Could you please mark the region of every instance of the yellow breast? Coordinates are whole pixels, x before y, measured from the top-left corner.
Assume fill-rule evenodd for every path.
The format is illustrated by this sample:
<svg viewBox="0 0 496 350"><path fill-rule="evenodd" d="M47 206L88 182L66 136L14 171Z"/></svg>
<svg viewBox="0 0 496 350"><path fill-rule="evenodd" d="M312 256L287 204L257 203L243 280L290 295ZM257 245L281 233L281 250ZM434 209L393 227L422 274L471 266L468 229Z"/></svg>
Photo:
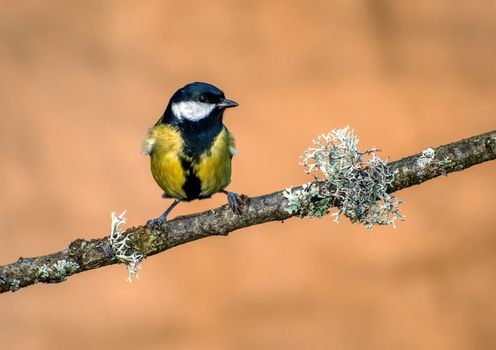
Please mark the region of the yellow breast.
<svg viewBox="0 0 496 350"><path fill-rule="evenodd" d="M200 179L201 187L201 191L200 196L204 197L208 197L228 186L231 180L231 159L235 152L235 147L234 140L231 134L224 128L215 139L210 150L204 153L200 156L199 160L194 166L195 175Z"/></svg>
<svg viewBox="0 0 496 350"><path fill-rule="evenodd" d="M142 147L143 153L151 155L151 171L156 182L168 196L181 199L189 199L184 189L186 181L193 175L200 180L201 189L198 197L208 197L224 188L230 183L231 173L231 159L235 152L234 140L229 132L224 128L217 136L209 149L195 159L187 158L183 152L184 142L177 128L169 125L161 124L150 129ZM191 169L184 169L182 159L191 164ZM190 170L194 174L189 174Z"/></svg>
<svg viewBox="0 0 496 350"><path fill-rule="evenodd" d="M183 145L183 141L178 130L173 126L161 124L156 126L150 130L145 140L142 148L144 153L150 154L151 158L151 171L154 178L157 183L168 196L175 198L184 199L186 195L183 189L186 178L184 171L182 167L180 157L182 153Z"/></svg>

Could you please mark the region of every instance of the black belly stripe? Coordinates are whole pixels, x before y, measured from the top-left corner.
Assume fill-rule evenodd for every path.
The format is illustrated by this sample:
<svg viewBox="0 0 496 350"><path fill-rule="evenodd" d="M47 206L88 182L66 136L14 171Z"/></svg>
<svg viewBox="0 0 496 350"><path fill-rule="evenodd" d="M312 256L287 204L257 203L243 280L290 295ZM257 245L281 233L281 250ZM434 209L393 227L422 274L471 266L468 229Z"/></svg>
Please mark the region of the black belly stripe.
<svg viewBox="0 0 496 350"><path fill-rule="evenodd" d="M201 182L199 178L195 174L193 170L192 162L186 159L181 158L181 163L184 170L186 176L186 180L182 188L187 196L186 200L191 200L200 198L201 186Z"/></svg>

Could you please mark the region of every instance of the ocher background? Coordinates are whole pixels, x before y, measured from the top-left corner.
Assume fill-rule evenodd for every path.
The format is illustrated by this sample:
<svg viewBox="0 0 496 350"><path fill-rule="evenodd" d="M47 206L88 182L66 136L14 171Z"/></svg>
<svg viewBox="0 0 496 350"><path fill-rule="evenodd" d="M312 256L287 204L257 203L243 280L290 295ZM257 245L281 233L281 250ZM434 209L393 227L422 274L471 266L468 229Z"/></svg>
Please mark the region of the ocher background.
<svg viewBox="0 0 496 350"><path fill-rule="evenodd" d="M391 160L490 130L496 127L496 7L493 1L248 1L44 1L7 2L0 7L0 177L0 264L64 249L72 239L101 237L109 233L110 212L128 210L129 225L138 225L157 215L168 205L149 173L148 159L137 153L146 130L161 114L172 92L189 81L209 81L220 87L241 106L227 112L225 121L238 140L239 156L234 161L232 190L255 196L307 181L297 158L317 134L348 125L356 128L364 147L377 146ZM39 285L0 296L0 340L2 349L424 349L487 349L496 347L496 254L496 208L496 165L494 161L399 192L407 221L393 228L366 229L343 221L294 219L240 230L225 238L210 238L182 246L144 261L140 281L128 285L122 264L80 274L59 285ZM179 205L175 215L205 210L225 203L225 197L219 194L212 199Z"/></svg>

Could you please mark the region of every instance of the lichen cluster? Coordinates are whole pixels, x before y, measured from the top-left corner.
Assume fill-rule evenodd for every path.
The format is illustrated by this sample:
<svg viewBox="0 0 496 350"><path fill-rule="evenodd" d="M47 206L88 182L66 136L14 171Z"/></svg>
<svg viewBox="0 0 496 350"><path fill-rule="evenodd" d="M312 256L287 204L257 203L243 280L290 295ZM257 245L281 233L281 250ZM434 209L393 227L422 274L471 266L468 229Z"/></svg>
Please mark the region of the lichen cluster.
<svg viewBox="0 0 496 350"><path fill-rule="evenodd" d="M307 149L303 154L301 163L305 168L305 172L312 175L316 181L295 189L290 188L285 190L283 194L288 201L286 211L292 214L296 213L304 217L322 217L329 213L330 207L337 206L337 211L332 214L336 223L343 214L353 222L358 222L370 228L377 225L395 224L396 219L403 220L404 218L399 212L399 206L403 201L388 193L388 188L394 180L394 175L388 166L386 161L377 156L378 149L371 149L362 152L358 151L359 140L352 129L346 128L333 130L326 135L321 135L313 141L315 146Z"/></svg>
<svg viewBox="0 0 496 350"><path fill-rule="evenodd" d="M37 277L43 279L48 278L50 274L48 273L50 272L46 265L42 265L37 268Z"/></svg>
<svg viewBox="0 0 496 350"><path fill-rule="evenodd" d="M109 237L109 242L114 252L117 259L127 265L128 273L127 281L131 283L134 275L138 280L139 276L139 269L141 269L140 263L144 258L142 254L136 251L132 251L131 246L128 244L131 238L130 235L123 235L119 227L123 223L127 221L125 217L125 210L117 218L114 211L111 214L112 220L111 229L111 233Z"/></svg>
<svg viewBox="0 0 496 350"><path fill-rule="evenodd" d="M53 263L53 268L55 271L55 275L58 279L62 280L66 280L68 276L72 275L79 267L79 265L75 262L63 260L58 260L54 265Z"/></svg>
<svg viewBox="0 0 496 350"><path fill-rule="evenodd" d="M14 279L11 283L9 288L11 292L15 292L20 289L21 281L17 279Z"/></svg>
<svg viewBox="0 0 496 350"><path fill-rule="evenodd" d="M418 166L421 170L426 167L426 166L432 162L435 156L435 150L429 147L423 150L420 157L418 158L417 163Z"/></svg>

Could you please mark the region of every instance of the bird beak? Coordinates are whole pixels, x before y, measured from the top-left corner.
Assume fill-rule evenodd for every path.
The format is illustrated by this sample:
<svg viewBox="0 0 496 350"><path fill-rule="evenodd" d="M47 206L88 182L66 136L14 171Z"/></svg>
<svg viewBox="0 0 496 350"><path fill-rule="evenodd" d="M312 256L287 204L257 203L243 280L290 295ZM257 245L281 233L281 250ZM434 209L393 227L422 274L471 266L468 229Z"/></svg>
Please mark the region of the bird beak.
<svg viewBox="0 0 496 350"><path fill-rule="evenodd" d="M235 107L239 105L237 102L228 99L224 99L216 105L218 106L216 107L223 108L228 108Z"/></svg>

